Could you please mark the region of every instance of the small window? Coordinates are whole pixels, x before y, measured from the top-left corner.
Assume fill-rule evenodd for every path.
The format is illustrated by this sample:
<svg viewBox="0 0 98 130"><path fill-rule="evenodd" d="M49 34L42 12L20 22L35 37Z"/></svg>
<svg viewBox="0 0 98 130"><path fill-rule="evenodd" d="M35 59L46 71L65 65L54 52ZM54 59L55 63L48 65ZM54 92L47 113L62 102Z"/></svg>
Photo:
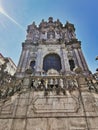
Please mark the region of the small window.
<svg viewBox="0 0 98 130"><path fill-rule="evenodd" d="M75 67L74 60L69 60L70 69L72 72Z"/></svg>
<svg viewBox="0 0 98 130"><path fill-rule="evenodd" d="M30 65L33 70L34 70L35 65L35 61L31 61Z"/></svg>

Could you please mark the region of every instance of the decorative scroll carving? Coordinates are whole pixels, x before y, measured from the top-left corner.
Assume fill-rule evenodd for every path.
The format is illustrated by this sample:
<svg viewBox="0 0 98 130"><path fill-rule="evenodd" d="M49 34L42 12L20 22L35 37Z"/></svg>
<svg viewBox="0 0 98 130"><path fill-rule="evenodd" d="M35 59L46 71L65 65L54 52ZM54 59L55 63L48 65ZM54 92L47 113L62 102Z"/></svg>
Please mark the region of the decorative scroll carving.
<svg viewBox="0 0 98 130"><path fill-rule="evenodd" d="M34 44L38 43L45 44L57 44L57 43L61 44L62 42L66 43L67 41L67 43L73 40L74 39L76 39L75 30L74 25L68 22L67 22L64 27L63 25L59 20L58 18L56 21L55 20L54 22L52 17L49 17L49 18L48 22L47 22L43 20L42 21L39 26L39 27L36 26L34 22L33 23L33 24L28 26L27 35L27 42L28 40L33 42Z"/></svg>

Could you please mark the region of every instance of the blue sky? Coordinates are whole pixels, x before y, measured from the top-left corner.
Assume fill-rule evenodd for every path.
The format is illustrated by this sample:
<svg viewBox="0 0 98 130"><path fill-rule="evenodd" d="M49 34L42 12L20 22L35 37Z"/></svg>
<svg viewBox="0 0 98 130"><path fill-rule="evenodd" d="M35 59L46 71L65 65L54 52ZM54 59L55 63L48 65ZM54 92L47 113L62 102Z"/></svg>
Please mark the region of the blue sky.
<svg viewBox="0 0 98 130"><path fill-rule="evenodd" d="M42 19L48 20L48 17L51 16L55 19L53 20L59 19L64 24L65 24L67 20L72 23L73 23L76 29L76 34L78 39L81 41L82 45L82 50L90 70L94 73L96 69L97 67L98 69L98 63L95 59L98 54L98 0L0 0L0 8L2 8L6 13L9 17L5 16L4 14L0 12L0 53L1 53L6 57L11 57L12 59L15 63L17 66L22 49L21 44L21 43L25 41L26 37L26 33L27 25L31 24L34 20L38 26Z"/></svg>

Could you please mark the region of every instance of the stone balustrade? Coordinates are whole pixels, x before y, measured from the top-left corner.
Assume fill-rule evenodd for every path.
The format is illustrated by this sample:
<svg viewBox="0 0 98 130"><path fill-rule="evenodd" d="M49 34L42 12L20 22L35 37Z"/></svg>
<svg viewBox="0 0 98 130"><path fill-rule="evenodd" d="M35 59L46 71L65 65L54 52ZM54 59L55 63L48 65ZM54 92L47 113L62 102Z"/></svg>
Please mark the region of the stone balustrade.
<svg viewBox="0 0 98 130"><path fill-rule="evenodd" d="M44 77L40 76L35 76L33 77L32 75L31 79L30 88L34 89L36 91L43 91L43 90L47 92L48 91L56 91L56 92L58 95L61 91L64 95L66 92L64 91L69 90L70 92L78 88L78 83L76 78L69 77L59 76L44 76L46 77L42 76Z"/></svg>
<svg viewBox="0 0 98 130"><path fill-rule="evenodd" d="M36 76L24 77L26 78L19 80L15 80L15 78L12 82L4 84L3 87L0 88L0 99L6 99L8 97L12 96L16 93L20 93L23 89L24 92L25 88L25 83L26 83L28 87L25 89L31 89L31 91L44 91L44 94L45 96L48 95L49 92L55 92L57 95L61 94L65 95L66 93L66 91L72 92L73 91L80 88L81 85L78 83L81 81L79 81L81 77L75 75L73 76L64 76L61 75L57 76ZM89 79L85 77L84 78L87 88L90 92L94 92L98 93L98 83L93 80L94 79ZM27 84L27 78L29 82Z"/></svg>

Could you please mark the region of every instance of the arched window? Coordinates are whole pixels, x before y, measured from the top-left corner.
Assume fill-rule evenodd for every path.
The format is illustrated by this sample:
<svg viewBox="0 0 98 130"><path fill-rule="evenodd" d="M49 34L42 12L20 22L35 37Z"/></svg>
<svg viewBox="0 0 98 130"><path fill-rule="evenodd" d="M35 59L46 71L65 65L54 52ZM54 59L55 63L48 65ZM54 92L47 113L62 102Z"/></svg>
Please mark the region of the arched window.
<svg viewBox="0 0 98 130"><path fill-rule="evenodd" d="M72 72L75 67L74 60L70 59L72 60L69 60L70 69Z"/></svg>
<svg viewBox="0 0 98 130"><path fill-rule="evenodd" d="M34 70L35 65L35 61L31 61L30 64L31 68Z"/></svg>
<svg viewBox="0 0 98 130"><path fill-rule="evenodd" d="M54 54L49 54L45 56L43 62L43 70L47 71L46 72L50 69L54 69L58 71L62 70L61 69L61 60L59 56L60 55Z"/></svg>

